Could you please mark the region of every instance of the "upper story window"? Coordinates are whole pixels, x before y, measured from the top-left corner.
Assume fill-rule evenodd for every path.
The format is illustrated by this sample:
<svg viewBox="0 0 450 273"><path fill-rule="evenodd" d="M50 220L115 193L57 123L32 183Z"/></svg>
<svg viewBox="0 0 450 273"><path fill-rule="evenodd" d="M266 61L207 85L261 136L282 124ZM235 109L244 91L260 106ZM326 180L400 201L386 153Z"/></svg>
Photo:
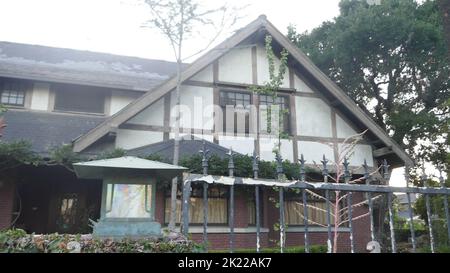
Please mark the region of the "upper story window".
<svg viewBox="0 0 450 273"><path fill-rule="evenodd" d="M2 104L16 106L24 106L25 102L25 96L27 87L26 83L18 81L12 81L7 80L9 81L0 82L1 102Z"/></svg>
<svg viewBox="0 0 450 273"><path fill-rule="evenodd" d="M275 98L269 95L260 95L259 98L261 121L261 131L266 133L271 132L275 125L272 123L277 122L274 118L278 117L275 114L271 112L272 110L271 106L276 105L280 106L278 110L283 114L280 117L280 125L283 132L288 133L290 132L289 117L289 100L287 96L278 96ZM271 123L268 122L268 116L272 116Z"/></svg>
<svg viewBox="0 0 450 273"><path fill-rule="evenodd" d="M53 87L55 91L55 99L54 110L74 112L94 113L103 114L105 110L105 101L106 93L103 89L95 87L74 85L68 85L58 84Z"/></svg>
<svg viewBox="0 0 450 273"><path fill-rule="evenodd" d="M251 94L243 92L225 91L220 91L220 105L222 109L223 121L223 131L227 132L242 133L248 134L250 125L250 114Z"/></svg>

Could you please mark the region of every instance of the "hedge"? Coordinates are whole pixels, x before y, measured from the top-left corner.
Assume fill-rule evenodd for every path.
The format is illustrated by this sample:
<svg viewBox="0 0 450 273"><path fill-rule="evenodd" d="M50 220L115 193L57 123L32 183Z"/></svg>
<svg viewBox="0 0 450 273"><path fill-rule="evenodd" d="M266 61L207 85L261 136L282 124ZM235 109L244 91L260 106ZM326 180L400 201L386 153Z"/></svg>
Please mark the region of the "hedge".
<svg viewBox="0 0 450 273"><path fill-rule="evenodd" d="M191 241L187 240L170 240L165 238L157 239L140 239L136 240L128 239L117 240L92 238L92 235L81 235L61 234L55 233L42 235L28 234L24 231L19 229L13 229L0 232L0 252L7 253L182 253L203 252L202 246Z"/></svg>

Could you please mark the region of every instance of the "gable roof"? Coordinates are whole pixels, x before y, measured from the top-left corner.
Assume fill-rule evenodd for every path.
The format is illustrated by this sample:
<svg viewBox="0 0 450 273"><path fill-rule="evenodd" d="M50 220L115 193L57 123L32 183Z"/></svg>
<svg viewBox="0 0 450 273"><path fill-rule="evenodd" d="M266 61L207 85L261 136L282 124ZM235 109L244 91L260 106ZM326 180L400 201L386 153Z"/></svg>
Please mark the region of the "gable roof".
<svg viewBox="0 0 450 273"><path fill-rule="evenodd" d="M203 69L208 65L225 54L232 48L236 46L260 30L263 30L273 37L273 41L278 43L281 47L286 49L289 53L290 58L296 62L322 86L336 101L341 106L347 110L374 135L396 154L406 165L414 165L413 161L406 152L377 125L370 116L359 107L355 103L350 97L329 78L296 46L292 44L289 40L268 21L265 15L261 15L257 19L238 31L236 33L201 57L183 70L181 76L182 83ZM78 152L84 149L109 132L112 128L116 128L121 124L140 112L176 87L176 76L168 80L150 92L147 93L127 106L81 137L74 141L74 151Z"/></svg>
<svg viewBox="0 0 450 273"><path fill-rule="evenodd" d="M6 42L0 42L0 76L43 81L59 82L104 87L139 91L144 92L149 91L176 73L176 63L167 61L147 59L94 52L70 49Z"/></svg>

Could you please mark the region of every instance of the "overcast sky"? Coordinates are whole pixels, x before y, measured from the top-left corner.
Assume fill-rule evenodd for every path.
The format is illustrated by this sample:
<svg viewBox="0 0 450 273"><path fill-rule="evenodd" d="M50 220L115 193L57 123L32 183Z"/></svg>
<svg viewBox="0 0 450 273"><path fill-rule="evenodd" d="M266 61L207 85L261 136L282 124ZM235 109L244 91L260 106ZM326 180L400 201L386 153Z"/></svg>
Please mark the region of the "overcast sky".
<svg viewBox="0 0 450 273"><path fill-rule="evenodd" d="M1 12L0 21L0 41L6 41L36 44L70 48L158 59L173 60L173 54L163 36L155 31L141 27L149 15L148 11L145 6L134 0L0 0L0 7ZM309 30L320 25L323 21L330 20L339 14L338 6L339 0L279 0L275 1L259 0L228 0L228 4L232 6L243 6L248 5L240 14L246 16L224 34L221 40L229 36L232 31L244 26L262 14L266 14L268 18L281 32L286 33L287 26L291 23L296 25L300 31ZM198 38L186 48L186 56L196 51L206 43L205 39ZM215 6L223 4L224 1L209 0L204 3Z"/></svg>

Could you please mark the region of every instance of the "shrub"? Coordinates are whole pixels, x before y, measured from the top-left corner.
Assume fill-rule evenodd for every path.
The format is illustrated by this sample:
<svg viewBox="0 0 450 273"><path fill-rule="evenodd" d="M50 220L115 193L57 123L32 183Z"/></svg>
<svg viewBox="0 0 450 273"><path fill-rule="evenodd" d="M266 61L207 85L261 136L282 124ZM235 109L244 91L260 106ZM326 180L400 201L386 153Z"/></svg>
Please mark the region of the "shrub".
<svg viewBox="0 0 450 273"><path fill-rule="evenodd" d="M102 239L96 239L89 235L80 235L58 234L59 233L41 235L29 234L22 230L18 229L13 229L0 232L0 252L15 253L184 253L199 252L204 251L200 245L188 240L178 241L171 241L167 239L124 239L120 240Z"/></svg>

